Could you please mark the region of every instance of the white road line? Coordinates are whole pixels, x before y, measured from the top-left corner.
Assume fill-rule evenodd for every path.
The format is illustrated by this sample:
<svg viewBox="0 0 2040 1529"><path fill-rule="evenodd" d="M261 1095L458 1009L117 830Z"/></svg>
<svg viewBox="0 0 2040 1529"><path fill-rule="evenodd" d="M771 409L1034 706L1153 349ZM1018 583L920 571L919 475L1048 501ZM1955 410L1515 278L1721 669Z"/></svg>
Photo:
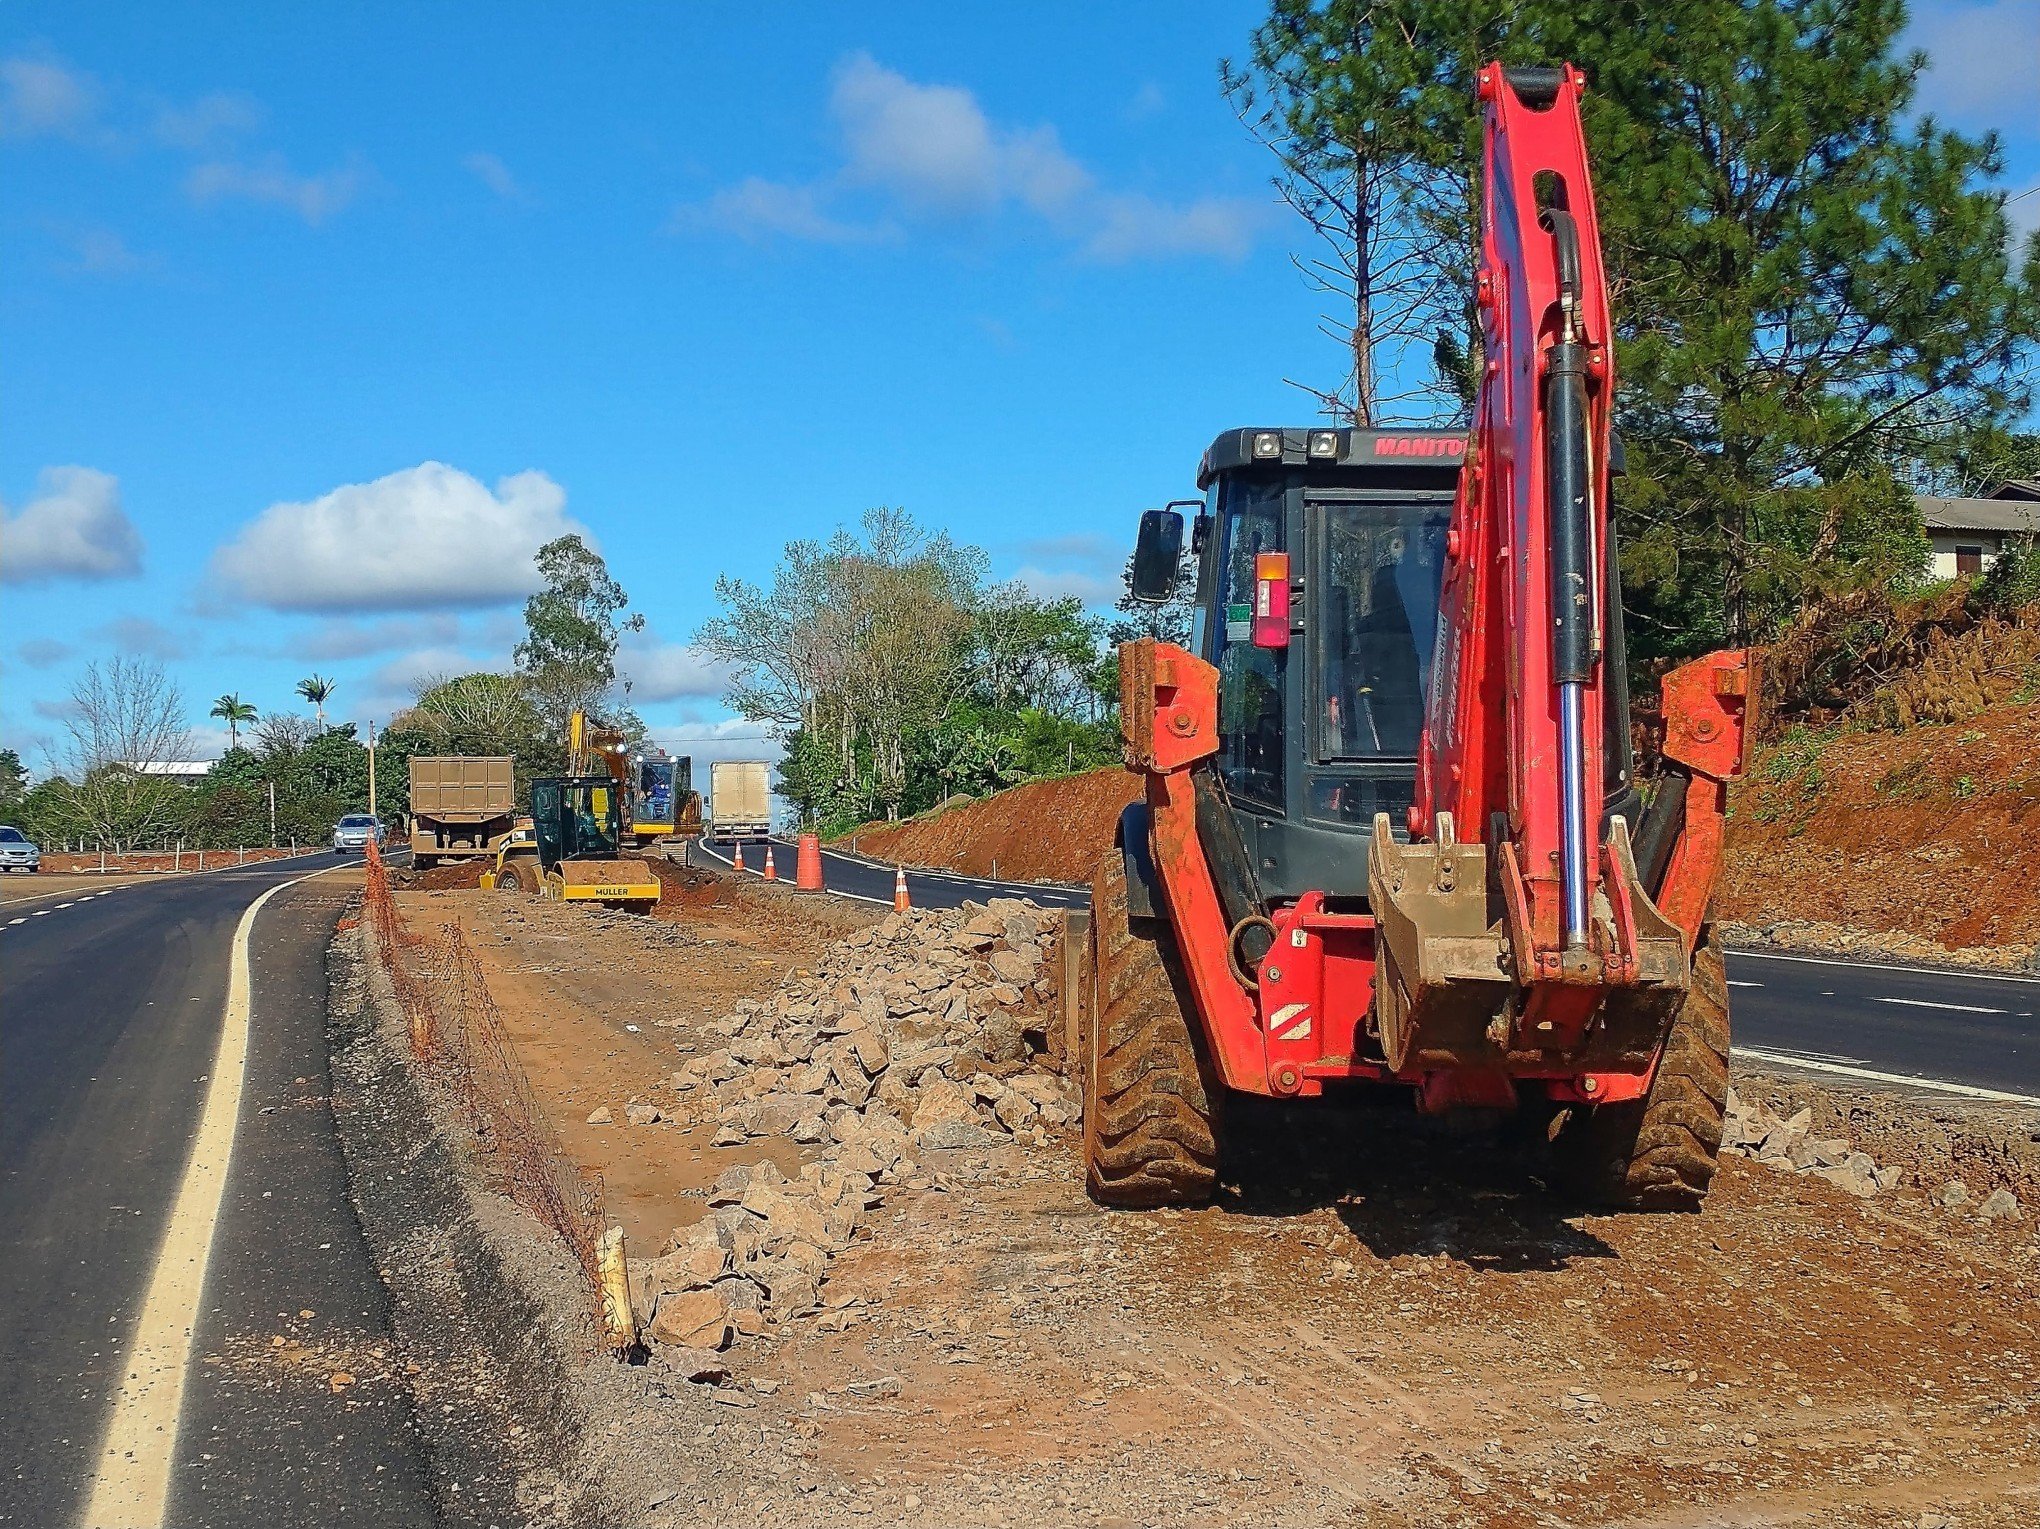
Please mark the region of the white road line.
<svg viewBox="0 0 2040 1529"><path fill-rule="evenodd" d="M15 917L9 921L10 925L18 925L26 922L26 915Z"/></svg>
<svg viewBox="0 0 2040 1529"><path fill-rule="evenodd" d="M35 917L47 916L51 909L41 909L39 910L33 910L29 917Z"/></svg>
<svg viewBox="0 0 2040 1529"><path fill-rule="evenodd" d="M278 893L312 877L303 875L264 891L243 914L232 941L224 1020L195 1139L156 1260L114 1402L80 1529L158 1529L164 1518L195 1325L234 1144L248 1051L251 999L250 934L259 912Z"/></svg>
<svg viewBox="0 0 2040 1529"><path fill-rule="evenodd" d="M1792 962L1802 964L1841 966L1853 969L1887 971L1917 976L1942 977L1965 980L2040 984L2040 978L2013 973L1934 966L1913 966L1732 947L1727 954L1736 961L1748 959Z"/></svg>
<svg viewBox="0 0 2040 1529"><path fill-rule="evenodd" d="M1877 996L1872 1000L1882 1003L1944 1011L1984 1014L2004 1014L2006 1010L1999 1008L1958 1004L1894 997Z"/></svg>
<svg viewBox="0 0 2040 1529"><path fill-rule="evenodd" d="M1744 988L1762 988L1764 984L1745 980L1727 979L1727 985L1731 987Z"/></svg>
<svg viewBox="0 0 2040 1529"><path fill-rule="evenodd" d="M55 905L59 909L66 909L76 905L72 902L66 902Z"/></svg>
<svg viewBox="0 0 2040 1529"><path fill-rule="evenodd" d="M1985 1101L2019 1104L2040 1105L2040 1097L1995 1090L1943 1080L1901 1074L1826 1061L1800 1054L1737 1046L1733 1055L1745 1059L1795 1067L1875 1082L1903 1085Z"/></svg>

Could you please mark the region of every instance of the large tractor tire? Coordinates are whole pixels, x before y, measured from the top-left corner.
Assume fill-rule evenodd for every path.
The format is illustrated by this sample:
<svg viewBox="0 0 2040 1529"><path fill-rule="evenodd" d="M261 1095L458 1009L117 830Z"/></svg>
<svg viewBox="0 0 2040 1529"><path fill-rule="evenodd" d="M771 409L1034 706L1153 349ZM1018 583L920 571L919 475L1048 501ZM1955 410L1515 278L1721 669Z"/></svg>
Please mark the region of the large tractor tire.
<svg viewBox="0 0 2040 1529"><path fill-rule="evenodd" d="M1115 852L1105 855L1094 879L1089 941L1084 962L1081 1025L1085 1167L1089 1194L1101 1204L1126 1209L1206 1202L1215 1190L1219 1155L1217 1112L1221 1093L1187 1011L1187 992L1171 932L1164 922L1130 917L1123 856Z"/></svg>
<svg viewBox="0 0 2040 1529"><path fill-rule="evenodd" d="M1730 1020L1721 945L1709 925L1696 951L1691 986L1671 1026L1649 1094L1639 1101L1568 1110L1558 1117L1552 1142L1561 1186L1586 1202L1602 1208L1653 1211L1698 1211L1717 1169L1728 1085Z"/></svg>
<svg viewBox="0 0 2040 1529"><path fill-rule="evenodd" d="M538 891L537 872L534 867L509 863L498 874L496 885L497 890L514 895L532 895Z"/></svg>

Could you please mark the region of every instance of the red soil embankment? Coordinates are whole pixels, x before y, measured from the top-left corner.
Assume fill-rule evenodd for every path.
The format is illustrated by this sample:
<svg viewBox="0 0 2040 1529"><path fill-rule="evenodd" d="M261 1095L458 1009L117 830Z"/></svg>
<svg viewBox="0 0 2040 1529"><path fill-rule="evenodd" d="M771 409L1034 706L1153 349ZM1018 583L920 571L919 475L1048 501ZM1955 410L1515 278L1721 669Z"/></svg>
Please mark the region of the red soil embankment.
<svg viewBox="0 0 2040 1529"><path fill-rule="evenodd" d="M896 824L870 823L834 841L834 847L904 864L1017 881L1089 882L1097 856L1110 847L1119 813L1141 794L1141 778L1122 769L1108 768L1072 776L1030 782L984 799L960 803Z"/></svg>
<svg viewBox="0 0 2040 1529"><path fill-rule="evenodd" d="M1751 775L1734 794L1727 868L1719 905L1722 916L1752 924L1804 920L1935 941L1947 950L2040 943L2040 705L2014 703L1990 707L1969 721L1888 731L1804 730L1760 753Z"/></svg>

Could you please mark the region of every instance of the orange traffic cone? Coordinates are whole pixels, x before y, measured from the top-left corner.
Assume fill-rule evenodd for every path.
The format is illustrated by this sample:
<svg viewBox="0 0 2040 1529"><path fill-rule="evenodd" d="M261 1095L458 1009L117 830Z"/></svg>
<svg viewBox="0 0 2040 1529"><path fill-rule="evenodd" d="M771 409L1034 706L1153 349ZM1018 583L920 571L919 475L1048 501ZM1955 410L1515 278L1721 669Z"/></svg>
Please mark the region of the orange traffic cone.
<svg viewBox="0 0 2040 1529"><path fill-rule="evenodd" d="M894 911L907 911L911 906L904 869L897 869L896 874L893 901Z"/></svg>
<svg viewBox="0 0 2040 1529"><path fill-rule="evenodd" d="M796 886L805 890L823 890L823 873L818 834L807 833L799 836L796 875Z"/></svg>
<svg viewBox="0 0 2040 1529"><path fill-rule="evenodd" d="M732 864L735 871L741 872L746 869L743 856L743 850L741 841L736 841L733 846L733 855Z"/></svg>
<svg viewBox="0 0 2040 1529"><path fill-rule="evenodd" d="M765 855L762 873L762 879L769 881L774 881L778 880L772 846L768 843L765 850Z"/></svg>

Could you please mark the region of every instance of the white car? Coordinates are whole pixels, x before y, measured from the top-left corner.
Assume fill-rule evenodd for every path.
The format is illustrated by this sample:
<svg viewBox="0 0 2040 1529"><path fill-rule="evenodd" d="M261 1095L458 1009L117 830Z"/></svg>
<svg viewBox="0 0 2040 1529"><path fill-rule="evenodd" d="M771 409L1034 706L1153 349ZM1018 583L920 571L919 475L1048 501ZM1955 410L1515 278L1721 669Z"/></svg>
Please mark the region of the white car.
<svg viewBox="0 0 2040 1529"><path fill-rule="evenodd" d="M343 817L335 827L332 837L332 848L336 854L364 853L371 840L379 847L385 843L385 830L376 818L366 814L350 814Z"/></svg>
<svg viewBox="0 0 2040 1529"><path fill-rule="evenodd" d="M0 826L0 871L35 873L40 869L40 848L19 830L11 826Z"/></svg>

